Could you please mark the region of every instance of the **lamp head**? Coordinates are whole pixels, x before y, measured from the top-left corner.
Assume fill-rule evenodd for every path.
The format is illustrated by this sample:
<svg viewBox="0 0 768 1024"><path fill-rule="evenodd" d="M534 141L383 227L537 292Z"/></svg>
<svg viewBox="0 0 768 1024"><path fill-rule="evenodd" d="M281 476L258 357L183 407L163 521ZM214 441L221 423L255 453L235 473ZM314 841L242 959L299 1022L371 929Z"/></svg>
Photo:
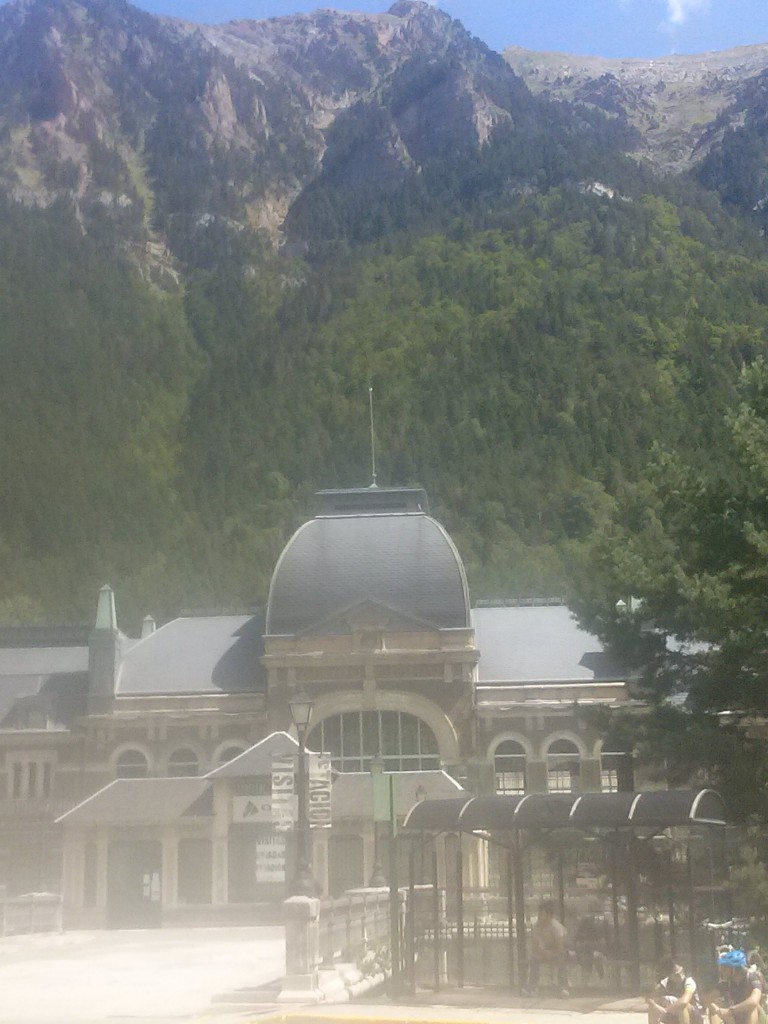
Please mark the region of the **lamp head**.
<svg viewBox="0 0 768 1024"><path fill-rule="evenodd" d="M303 690L293 696L289 702L291 717L299 735L305 734L311 718L314 702Z"/></svg>

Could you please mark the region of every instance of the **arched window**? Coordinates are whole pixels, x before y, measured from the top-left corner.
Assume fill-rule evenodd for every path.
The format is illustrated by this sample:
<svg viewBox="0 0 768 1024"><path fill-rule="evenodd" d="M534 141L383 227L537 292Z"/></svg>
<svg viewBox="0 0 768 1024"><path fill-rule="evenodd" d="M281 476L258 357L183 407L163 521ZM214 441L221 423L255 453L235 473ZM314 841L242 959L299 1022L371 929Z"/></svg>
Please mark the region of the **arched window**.
<svg viewBox="0 0 768 1024"><path fill-rule="evenodd" d="M373 760L380 757L386 772L425 770L434 770L440 767L439 751L434 734L428 725L413 715L397 711L355 711L332 716L320 722L308 736L307 745L310 749L331 753L333 767L342 772L369 771Z"/></svg>
<svg viewBox="0 0 768 1024"><path fill-rule="evenodd" d="M495 788L497 794L524 794L526 789L526 752L522 745L514 740L504 740L496 748L494 756Z"/></svg>
<svg viewBox="0 0 768 1024"><path fill-rule="evenodd" d="M198 757L194 750L187 748L182 748L174 751L169 757L167 773L169 777L180 777L197 776L199 773L199 762Z"/></svg>
<svg viewBox="0 0 768 1024"><path fill-rule="evenodd" d="M634 791L634 778L632 754L625 751L608 751L601 751L600 759L601 773L601 788L603 792Z"/></svg>
<svg viewBox="0 0 768 1024"><path fill-rule="evenodd" d="M117 760L115 768L117 778L131 779L132 778L146 778L149 773L149 765L146 757L140 750L134 749L127 749L121 753Z"/></svg>
<svg viewBox="0 0 768 1024"><path fill-rule="evenodd" d="M220 753L218 757L218 765L222 765L227 763L237 757L244 752L245 747L241 745L231 745L224 748Z"/></svg>
<svg viewBox="0 0 768 1024"><path fill-rule="evenodd" d="M562 792L569 793L577 789L580 770L580 760L578 748L574 742L566 739L558 739L551 743L547 752L547 787L549 792Z"/></svg>

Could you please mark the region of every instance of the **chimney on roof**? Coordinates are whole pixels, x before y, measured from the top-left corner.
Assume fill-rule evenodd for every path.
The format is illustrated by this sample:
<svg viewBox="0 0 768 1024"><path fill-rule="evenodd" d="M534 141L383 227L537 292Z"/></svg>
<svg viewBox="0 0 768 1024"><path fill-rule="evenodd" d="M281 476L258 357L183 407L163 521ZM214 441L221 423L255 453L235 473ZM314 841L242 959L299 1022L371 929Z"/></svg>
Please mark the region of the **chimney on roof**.
<svg viewBox="0 0 768 1024"><path fill-rule="evenodd" d="M120 666L121 646L121 635L118 629L114 593L108 585L104 585L99 592L94 626L89 639L89 680L88 707L89 713L101 713L111 709L114 699Z"/></svg>
<svg viewBox="0 0 768 1024"><path fill-rule="evenodd" d="M95 624L95 630L102 630L117 629L117 624L114 592L106 583L99 591Z"/></svg>
<svg viewBox="0 0 768 1024"><path fill-rule="evenodd" d="M142 621L141 634L141 640L153 634L156 630L156 623L154 619L151 615L146 615Z"/></svg>

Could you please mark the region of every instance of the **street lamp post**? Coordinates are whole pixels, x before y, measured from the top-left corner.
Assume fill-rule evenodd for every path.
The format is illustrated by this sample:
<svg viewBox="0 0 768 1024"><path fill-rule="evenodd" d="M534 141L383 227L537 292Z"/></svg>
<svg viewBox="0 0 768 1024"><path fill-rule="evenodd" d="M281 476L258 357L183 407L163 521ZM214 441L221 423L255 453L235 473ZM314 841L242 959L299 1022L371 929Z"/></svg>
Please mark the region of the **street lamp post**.
<svg viewBox="0 0 768 1024"><path fill-rule="evenodd" d="M307 796L308 785L306 759L306 738L313 707L313 701L306 693L301 692L288 701L299 744L297 781L298 795L298 807L296 833L297 843L296 869L293 886L295 895L316 896L318 892L318 885L312 873L312 857L310 823L308 819Z"/></svg>

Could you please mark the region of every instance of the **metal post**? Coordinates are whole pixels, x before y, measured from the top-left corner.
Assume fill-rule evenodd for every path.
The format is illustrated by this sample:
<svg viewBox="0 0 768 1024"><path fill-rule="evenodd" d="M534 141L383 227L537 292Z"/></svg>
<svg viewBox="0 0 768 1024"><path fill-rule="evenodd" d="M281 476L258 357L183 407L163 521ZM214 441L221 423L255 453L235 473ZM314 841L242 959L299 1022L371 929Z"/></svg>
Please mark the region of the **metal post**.
<svg viewBox="0 0 768 1024"><path fill-rule="evenodd" d="M435 841L433 848L432 861L433 877L432 910L434 942L433 946L434 956L434 992L440 991L440 983L441 921L437 850Z"/></svg>
<svg viewBox="0 0 768 1024"><path fill-rule="evenodd" d="M677 959L677 943L674 899L673 876L673 863L672 850L670 849L667 860L667 893L669 928L669 938L670 954L673 959Z"/></svg>
<svg viewBox="0 0 768 1024"><path fill-rule="evenodd" d="M518 983L521 989L527 984L528 965L526 941L525 903L524 880L524 867L522 843L520 833L516 830L515 835L514 864L515 898L515 915L518 973Z"/></svg>
<svg viewBox="0 0 768 1024"><path fill-rule="evenodd" d="M565 897L564 874L564 857L562 849L558 847L556 860L557 868L558 901L559 919L563 925L565 922Z"/></svg>
<svg viewBox="0 0 768 1024"><path fill-rule="evenodd" d="M689 839L686 849L687 882L688 892L688 921L689 955L690 970L693 974L697 969L697 953L694 879L694 868L690 841Z"/></svg>
<svg viewBox="0 0 768 1024"><path fill-rule="evenodd" d="M305 729L298 729L299 746L297 782L298 786L297 841L297 861L294 886L294 893L298 895L316 896L318 888L312 873L312 843L307 810L307 774L305 736Z"/></svg>
<svg viewBox="0 0 768 1024"><path fill-rule="evenodd" d="M464 988L464 903L463 880L463 863L462 834L459 832L456 858L457 884L457 988Z"/></svg>
<svg viewBox="0 0 768 1024"><path fill-rule="evenodd" d="M308 784L306 758L306 737L312 711L313 702L305 693L299 692L289 701L290 713L296 728L299 747L297 780L298 788L298 799L296 836L297 860L294 881L294 895L317 896L319 888L312 873L312 843L307 806Z"/></svg>
<svg viewBox="0 0 768 1024"><path fill-rule="evenodd" d="M390 907L391 981L391 991L393 995L399 994L401 981L400 943L400 908L398 878L397 849L397 826L394 793L394 776L390 774L389 779L390 811L389 885Z"/></svg>
<svg viewBox="0 0 768 1024"><path fill-rule="evenodd" d="M514 887L513 854L511 849L507 849L506 866L507 904L508 928L508 969L510 985L514 985L515 977L514 896ZM521 988L524 983L524 979L518 978L517 983Z"/></svg>
<svg viewBox="0 0 768 1024"><path fill-rule="evenodd" d="M632 830L628 836L627 851L627 905L630 972L630 983L634 993L640 992L640 961L639 938L637 883L635 861L635 836Z"/></svg>
<svg viewBox="0 0 768 1024"><path fill-rule="evenodd" d="M621 951L618 891L618 862L617 864L619 834L614 832L609 848L610 858L612 910L614 941L614 948L617 954ZM614 980L618 989L621 984L621 969L618 954L615 959Z"/></svg>
<svg viewBox="0 0 768 1024"><path fill-rule="evenodd" d="M409 877L407 919L407 962L408 966L410 991L415 994L416 988L415 916L416 912L415 899L415 840L412 836L410 843L409 856Z"/></svg>

